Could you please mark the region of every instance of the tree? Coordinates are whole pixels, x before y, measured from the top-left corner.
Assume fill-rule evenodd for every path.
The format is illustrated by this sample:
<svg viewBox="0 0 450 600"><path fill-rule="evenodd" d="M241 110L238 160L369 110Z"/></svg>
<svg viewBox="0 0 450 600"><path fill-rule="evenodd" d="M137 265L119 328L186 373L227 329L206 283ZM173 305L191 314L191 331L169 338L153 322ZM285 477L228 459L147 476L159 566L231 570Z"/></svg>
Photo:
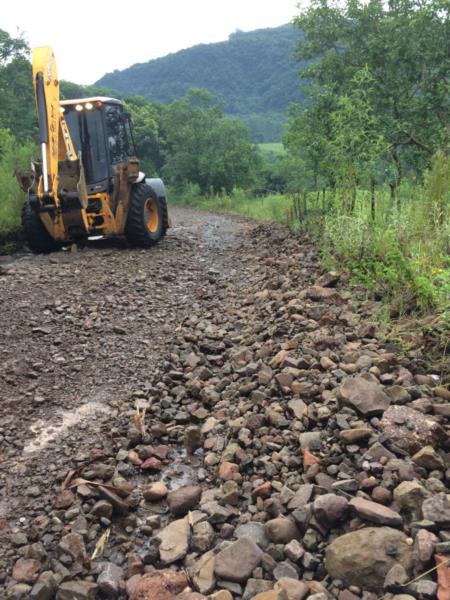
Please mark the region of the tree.
<svg viewBox="0 0 450 600"><path fill-rule="evenodd" d="M126 99L125 104L125 108L131 115L133 127L133 135L136 147L136 152L144 169L148 174L157 172L164 166L164 158L162 152L162 142L159 131L159 115L156 106L150 103L140 96L135 96Z"/></svg>
<svg viewBox="0 0 450 600"><path fill-rule="evenodd" d="M309 66L302 70L303 77L309 78L325 92L336 98L347 96L356 74L365 67L373 81L367 100L377 118L380 133L388 143L390 156L396 167L397 179L401 180L405 164L421 171L439 147L448 147L450 131L448 125L450 114L449 91L450 47L449 0L389 0L388 4L380 0L346 0L342 3L335 3L330 0L312 0L311 4L294 20L306 36L299 46L297 56L300 61L310 60Z"/></svg>
<svg viewBox="0 0 450 600"><path fill-rule="evenodd" d="M34 110L34 95L32 83L31 65L28 58L29 54L29 46L22 36L13 39L7 32L0 30L0 128L9 129L19 141L23 141L34 136L36 129L36 120Z"/></svg>
<svg viewBox="0 0 450 600"><path fill-rule="evenodd" d="M291 105L283 141L292 156L296 156L303 163L305 171L304 175L305 183L309 182L309 186L316 192L324 184L330 184L334 185L335 179L330 158L329 144L333 134L331 115L336 105L336 100L330 93L322 93L317 87L312 94L313 101L299 105Z"/></svg>
<svg viewBox="0 0 450 600"><path fill-rule="evenodd" d="M228 119L223 116L221 105L214 101L213 97L206 90L192 89L185 97L161 107L161 136L163 140L166 163L163 168L163 176L173 185L181 189L188 182L198 184L203 193L229 191L236 186L248 185L252 178L252 169L256 167L258 159L248 140L248 130L241 124L234 120Z"/></svg>
<svg viewBox="0 0 450 600"><path fill-rule="evenodd" d="M358 184L366 183L374 178L381 161L386 155L388 147L380 131L380 126L369 101L369 96L371 91L372 79L366 68L357 72L352 81L353 87L347 95L339 96L336 108L330 115L332 134L328 146L335 173L341 188L350 200L350 210L353 210Z"/></svg>
<svg viewBox="0 0 450 600"><path fill-rule="evenodd" d="M199 160L199 168L204 190L231 192L234 187L246 187L253 183L255 174L259 164L259 157L255 149L250 145L248 128L237 120L220 117L214 124L207 137L205 150Z"/></svg>
<svg viewBox="0 0 450 600"><path fill-rule="evenodd" d="M29 46L21 33L16 38L12 38L8 32L0 29L0 65L4 66L9 60L21 57L27 57L29 54Z"/></svg>

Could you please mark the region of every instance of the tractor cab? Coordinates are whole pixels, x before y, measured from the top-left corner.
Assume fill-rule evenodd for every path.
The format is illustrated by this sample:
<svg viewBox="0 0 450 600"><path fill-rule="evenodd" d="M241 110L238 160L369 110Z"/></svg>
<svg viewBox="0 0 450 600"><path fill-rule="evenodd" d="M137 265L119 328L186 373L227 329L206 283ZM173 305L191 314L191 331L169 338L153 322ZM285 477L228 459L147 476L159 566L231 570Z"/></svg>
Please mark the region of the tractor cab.
<svg viewBox="0 0 450 600"><path fill-rule="evenodd" d="M124 111L122 102L113 98L101 97L94 97L82 99L66 100L60 102L62 115L66 121L75 150L83 165L86 183L87 193L92 194L110 190L113 184L117 165L126 163L128 159L136 154L133 139L129 115Z"/></svg>

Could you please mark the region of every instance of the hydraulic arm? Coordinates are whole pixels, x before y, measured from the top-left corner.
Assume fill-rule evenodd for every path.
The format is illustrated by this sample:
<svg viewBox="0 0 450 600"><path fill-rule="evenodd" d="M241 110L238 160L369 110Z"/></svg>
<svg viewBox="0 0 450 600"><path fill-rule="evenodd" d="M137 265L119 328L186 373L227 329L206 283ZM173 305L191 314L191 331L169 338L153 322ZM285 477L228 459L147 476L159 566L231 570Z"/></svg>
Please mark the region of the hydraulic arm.
<svg viewBox="0 0 450 600"><path fill-rule="evenodd" d="M53 51L48 47L41 47L33 49L33 79L39 127L39 140L41 148L42 162L42 172L38 182L37 197L44 204L53 204L56 208L61 203L58 196L59 182L59 162L66 160L73 162L78 160L67 125L61 112L59 83L55 58Z"/></svg>

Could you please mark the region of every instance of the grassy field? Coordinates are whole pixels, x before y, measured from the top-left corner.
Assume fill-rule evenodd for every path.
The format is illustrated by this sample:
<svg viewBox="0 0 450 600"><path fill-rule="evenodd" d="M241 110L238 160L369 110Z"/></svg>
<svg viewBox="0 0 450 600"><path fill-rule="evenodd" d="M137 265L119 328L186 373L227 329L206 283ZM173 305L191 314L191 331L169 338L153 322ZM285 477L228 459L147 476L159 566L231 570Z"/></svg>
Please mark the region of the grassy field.
<svg viewBox="0 0 450 600"><path fill-rule="evenodd" d="M277 158L286 154L285 148L281 142L279 143L264 143L256 144L263 158L270 163L270 162L274 162Z"/></svg>
<svg viewBox="0 0 450 600"><path fill-rule="evenodd" d="M175 197L175 202L186 206L190 206L204 210L237 214L253 218L258 220L273 221L281 223L288 224L289 220L289 214L292 204L291 198L285 195L278 194L274 194L259 198L251 197L246 194L246 192L240 189L236 189L229 195L206 197L199 195L194 186L190 189L188 188L180 197L173 193L168 196L173 200Z"/></svg>

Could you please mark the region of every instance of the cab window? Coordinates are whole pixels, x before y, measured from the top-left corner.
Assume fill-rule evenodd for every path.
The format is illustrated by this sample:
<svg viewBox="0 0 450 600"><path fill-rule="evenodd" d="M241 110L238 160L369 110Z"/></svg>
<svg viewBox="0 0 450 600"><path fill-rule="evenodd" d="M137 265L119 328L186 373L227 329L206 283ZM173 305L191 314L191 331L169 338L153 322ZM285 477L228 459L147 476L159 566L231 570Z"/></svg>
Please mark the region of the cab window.
<svg viewBox="0 0 450 600"><path fill-rule="evenodd" d="M113 165L125 162L128 156L130 156L130 147L125 125L125 122L122 116L122 111L121 106L106 104L105 109L106 135L111 161Z"/></svg>

